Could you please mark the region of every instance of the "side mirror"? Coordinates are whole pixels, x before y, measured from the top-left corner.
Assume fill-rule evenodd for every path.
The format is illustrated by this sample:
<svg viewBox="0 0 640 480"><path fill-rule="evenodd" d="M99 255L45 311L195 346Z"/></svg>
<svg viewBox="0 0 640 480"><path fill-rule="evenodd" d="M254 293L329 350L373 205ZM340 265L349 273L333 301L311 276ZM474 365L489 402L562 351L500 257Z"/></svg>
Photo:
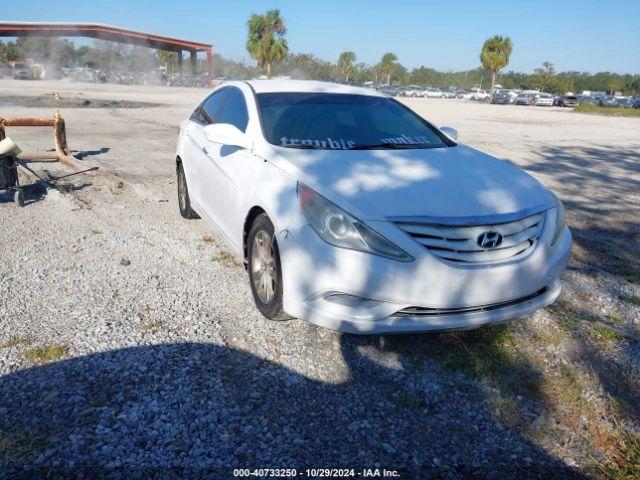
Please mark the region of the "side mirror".
<svg viewBox="0 0 640 480"><path fill-rule="evenodd" d="M239 147L245 149L251 148L251 143L246 135L235 126L227 123L219 123L215 124L211 124L204 127L204 133L207 139L211 142L229 146Z"/></svg>
<svg viewBox="0 0 640 480"><path fill-rule="evenodd" d="M454 140L457 140L458 136L458 134L457 130L451 127L447 127L445 126L440 128L441 132L448 136L449 137Z"/></svg>

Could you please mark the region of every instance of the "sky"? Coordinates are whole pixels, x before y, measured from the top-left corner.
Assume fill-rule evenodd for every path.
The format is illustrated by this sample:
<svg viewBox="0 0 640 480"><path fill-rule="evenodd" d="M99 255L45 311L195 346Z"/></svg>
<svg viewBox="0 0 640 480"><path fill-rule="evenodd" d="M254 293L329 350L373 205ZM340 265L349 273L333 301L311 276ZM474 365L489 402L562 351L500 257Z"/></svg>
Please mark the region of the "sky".
<svg viewBox="0 0 640 480"><path fill-rule="evenodd" d="M515 47L507 70L531 72L545 61L551 61L558 71L575 70L592 72L605 71L640 74L640 0L580 1L547 0L529 1L500 0L494 1L462 0L449 1L379 0L272 0L268 1L222 0L117 0L96 2L89 0L15 0L2 3L2 21L21 21L96 22L214 44L214 51L234 60L252 62L245 48L247 19L252 14L278 8L286 21L289 50L293 53L312 53L322 59L334 62L342 51L351 50L356 53L358 62L376 64L385 52L392 51L407 68L424 66L444 71L470 69L480 66L479 53L484 40L496 34L510 37Z"/></svg>

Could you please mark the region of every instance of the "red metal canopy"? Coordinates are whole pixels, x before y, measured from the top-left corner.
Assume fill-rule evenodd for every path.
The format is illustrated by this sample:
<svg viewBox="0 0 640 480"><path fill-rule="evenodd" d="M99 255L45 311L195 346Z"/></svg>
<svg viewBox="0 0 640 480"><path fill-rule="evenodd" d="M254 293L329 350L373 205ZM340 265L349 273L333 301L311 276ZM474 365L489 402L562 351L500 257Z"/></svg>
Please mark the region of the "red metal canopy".
<svg viewBox="0 0 640 480"><path fill-rule="evenodd" d="M176 52L181 54L184 50L191 53L192 65L195 69L197 52L205 52L207 57L207 68L210 83L212 79L212 45L198 42L173 38L126 29L107 25L91 23L51 23L29 22L0 22L0 37L44 36L55 37L85 37L117 42ZM178 56L181 64L182 55Z"/></svg>

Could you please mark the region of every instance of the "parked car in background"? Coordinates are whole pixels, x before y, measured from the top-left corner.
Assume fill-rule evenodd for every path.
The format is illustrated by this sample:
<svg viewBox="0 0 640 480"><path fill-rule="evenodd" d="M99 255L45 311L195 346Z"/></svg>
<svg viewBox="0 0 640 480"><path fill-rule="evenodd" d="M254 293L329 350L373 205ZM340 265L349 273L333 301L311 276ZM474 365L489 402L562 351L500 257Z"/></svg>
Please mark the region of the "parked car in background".
<svg viewBox="0 0 640 480"><path fill-rule="evenodd" d="M424 89L423 88L416 85L410 85L404 87L400 90L400 94L401 96L410 97L422 97Z"/></svg>
<svg viewBox="0 0 640 480"><path fill-rule="evenodd" d="M499 90L494 92L492 97L491 98L491 103L494 104L509 104L510 102L510 96L508 91L506 90Z"/></svg>
<svg viewBox="0 0 640 480"><path fill-rule="evenodd" d="M535 99L535 105L538 106L553 106L554 104L554 99L553 95L546 93L539 93L534 97Z"/></svg>
<svg viewBox="0 0 640 480"><path fill-rule="evenodd" d="M633 100L632 104L632 108L636 109L640 109L640 97L634 97Z"/></svg>
<svg viewBox="0 0 640 480"><path fill-rule="evenodd" d="M559 97L558 101L557 106L564 107L574 107L579 106L580 102L577 96L571 92L567 92Z"/></svg>
<svg viewBox="0 0 640 480"><path fill-rule="evenodd" d="M489 101L490 99L490 93L485 90L479 89L476 90L472 92L471 100L478 101Z"/></svg>
<svg viewBox="0 0 640 480"><path fill-rule="evenodd" d="M607 95L599 100L598 103L599 106L609 108L616 108L619 106L616 97L612 95Z"/></svg>
<svg viewBox="0 0 640 480"><path fill-rule="evenodd" d="M15 63L13 70L13 78L23 80L34 80L36 77L33 70L29 65L22 63Z"/></svg>
<svg viewBox="0 0 640 480"><path fill-rule="evenodd" d="M441 90L432 87L428 87L422 91L422 96L428 98L445 98L445 96Z"/></svg>
<svg viewBox="0 0 640 480"><path fill-rule="evenodd" d="M442 95L441 94L442 98L456 98L456 89L452 87L451 88L444 90L441 91Z"/></svg>
<svg viewBox="0 0 640 480"><path fill-rule="evenodd" d="M633 106L633 100L629 97L616 97L616 102L617 100L618 107L625 108L632 108Z"/></svg>
<svg viewBox="0 0 640 480"><path fill-rule="evenodd" d="M474 101L489 101L491 95L487 91L476 87L474 87L467 93L463 95L463 98Z"/></svg>
<svg viewBox="0 0 640 480"><path fill-rule="evenodd" d="M578 100L580 104L591 104L598 105L599 102L598 99L589 95L582 95L578 97Z"/></svg>
<svg viewBox="0 0 640 480"><path fill-rule="evenodd" d="M581 95L591 97L597 100L599 100L605 97L606 96L606 92L602 91L583 91Z"/></svg>
<svg viewBox="0 0 640 480"><path fill-rule="evenodd" d="M364 334L468 329L524 317L556 300L561 292L560 277L569 259L572 240L561 201L537 180L514 165L457 142L454 128L437 128L411 110L374 90L319 82L256 80L224 83L201 102L181 124L175 159L180 213L184 218L202 217L225 241L235 257L247 265L248 280L257 309L268 319L283 320L291 315L334 330ZM362 188L363 172L388 172L390 164L401 173L403 181L393 183L374 181Z"/></svg>
<svg viewBox="0 0 640 480"><path fill-rule="evenodd" d="M530 93L522 92L518 94L518 95L515 102L516 105L525 105L529 106L535 104L535 98L534 94Z"/></svg>
<svg viewBox="0 0 640 480"><path fill-rule="evenodd" d="M13 68L9 65L3 63L1 64L0 65L0 78L7 77L11 77L13 74Z"/></svg>
<svg viewBox="0 0 640 480"><path fill-rule="evenodd" d="M467 97L464 96L470 93L468 90L462 89L456 89L455 92L455 98L462 99Z"/></svg>
<svg viewBox="0 0 640 480"><path fill-rule="evenodd" d="M400 92L400 87L394 86L382 86L377 90L387 95L394 97L399 96Z"/></svg>

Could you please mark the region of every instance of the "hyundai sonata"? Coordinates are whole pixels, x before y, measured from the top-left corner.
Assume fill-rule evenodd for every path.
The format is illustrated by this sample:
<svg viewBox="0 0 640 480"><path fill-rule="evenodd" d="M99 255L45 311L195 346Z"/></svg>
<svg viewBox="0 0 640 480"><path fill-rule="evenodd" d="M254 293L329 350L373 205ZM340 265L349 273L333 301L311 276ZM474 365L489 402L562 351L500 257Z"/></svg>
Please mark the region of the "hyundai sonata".
<svg viewBox="0 0 640 480"><path fill-rule="evenodd" d="M560 276L567 263L572 242L561 201L535 179L508 162L491 157L456 141L456 130L444 127L439 129L397 101L371 89L316 82L263 80L225 83L208 95L181 125L176 156L179 207L183 218L204 218L246 266L255 305L269 319L297 317L328 328L355 333L409 332L464 329L523 317L554 301L560 293Z"/></svg>

